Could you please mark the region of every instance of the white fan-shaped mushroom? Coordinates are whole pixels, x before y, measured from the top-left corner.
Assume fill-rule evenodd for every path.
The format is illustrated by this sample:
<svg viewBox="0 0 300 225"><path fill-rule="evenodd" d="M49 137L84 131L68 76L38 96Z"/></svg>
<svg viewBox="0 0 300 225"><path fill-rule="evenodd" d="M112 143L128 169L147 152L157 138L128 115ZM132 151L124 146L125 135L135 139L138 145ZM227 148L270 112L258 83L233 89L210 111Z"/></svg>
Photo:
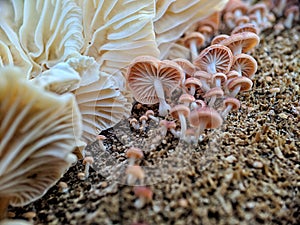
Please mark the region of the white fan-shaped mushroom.
<svg viewBox="0 0 300 225"><path fill-rule="evenodd" d="M79 3L83 10L83 20L84 36L85 42L82 50L82 54L94 57L99 64L101 71L111 74L116 74L117 71L122 71L123 75L125 72L125 67L129 65L132 60L138 56L143 55L147 55L157 57L159 54L155 41L152 18L153 19L155 14L154 1L144 0L135 1L115 0L106 1L98 0L93 1L87 0L79 0Z"/></svg>
<svg viewBox="0 0 300 225"><path fill-rule="evenodd" d="M83 126L83 140L89 143L96 140L97 135L103 130L107 129L113 126L117 123L122 119L129 116L131 108L131 104L127 102L127 99L125 98L117 87L113 79L107 74L101 73L99 80L90 84L86 86L80 86L74 93L82 116Z"/></svg>
<svg viewBox="0 0 300 225"><path fill-rule="evenodd" d="M48 92L26 80L22 74L21 70L14 68L2 68L0 71L0 209L5 209L8 204L16 206L24 205L42 196L61 176L76 158L72 153L81 134L81 117L72 94L59 95Z"/></svg>

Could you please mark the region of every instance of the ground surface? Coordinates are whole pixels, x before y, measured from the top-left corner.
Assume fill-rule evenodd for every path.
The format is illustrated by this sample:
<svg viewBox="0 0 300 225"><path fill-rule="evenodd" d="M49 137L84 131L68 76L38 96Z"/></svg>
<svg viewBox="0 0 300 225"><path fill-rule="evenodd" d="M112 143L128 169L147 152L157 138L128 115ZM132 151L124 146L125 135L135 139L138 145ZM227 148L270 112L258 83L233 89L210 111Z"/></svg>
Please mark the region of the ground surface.
<svg viewBox="0 0 300 225"><path fill-rule="evenodd" d="M208 132L201 144L192 146L174 139L170 134L162 141L156 141L157 129L154 124L150 124L146 132L140 134L131 130L125 121L118 126L104 133L109 138L105 142L109 152L100 151L97 142L86 151L96 157L95 170L90 169L90 177L83 182L76 175L84 169L80 162L69 170L61 180L68 184L69 190L65 193L60 191L58 185L54 186L43 198L23 208L10 208L10 217L24 218L24 213L33 211L37 213L33 224L130 224L134 222L143 222L148 225L157 224L294 224L300 220L300 103L299 99L300 71L300 25L284 31L279 35L274 35L270 30L262 34L260 46L251 55L257 59L259 69L255 76L253 91L239 95L242 105L239 111L230 114L221 129ZM138 210L133 207L135 199L131 186L125 185L124 169L127 163L124 151L132 144L145 150L145 159L140 162L146 173L145 184L154 191L153 202ZM133 115L145 113L146 107L135 105Z"/></svg>

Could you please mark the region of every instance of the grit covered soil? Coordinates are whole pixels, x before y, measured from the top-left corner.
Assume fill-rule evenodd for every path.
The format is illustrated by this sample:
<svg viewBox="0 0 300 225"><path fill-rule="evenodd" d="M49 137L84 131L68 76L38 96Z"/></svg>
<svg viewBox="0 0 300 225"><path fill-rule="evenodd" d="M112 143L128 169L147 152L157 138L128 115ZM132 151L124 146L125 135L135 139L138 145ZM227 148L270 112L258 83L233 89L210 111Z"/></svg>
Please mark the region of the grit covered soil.
<svg viewBox="0 0 300 225"><path fill-rule="evenodd" d="M60 179L68 185L68 191L61 190L59 183L50 189L43 198L22 208L9 208L9 216L13 218L31 218L34 224L84 224L119 224L130 225L138 222L146 225L165 224L183 225L192 224L297 224L300 220L300 103L299 97L300 73L300 26L298 25L277 35L269 29L260 35L261 39L260 45L250 54L258 61L258 70L255 76L252 91L239 94L241 107L238 111L230 113L222 127L219 129L206 132L201 143L192 145L176 139L170 134L163 138L159 136L158 125L149 123L145 132L138 132L131 130L126 119L115 127L104 132L107 138L104 143L108 151L100 150L97 141L87 148L87 155L92 155L96 161L91 169L89 178L85 180L78 179L78 173L84 170L81 160ZM135 198L132 186L126 185L125 167L128 163L124 151L130 146L143 148L145 158L139 162L146 174L144 184L153 190L153 200L141 209L135 209L134 204ZM135 103L132 114L136 119L149 108Z"/></svg>

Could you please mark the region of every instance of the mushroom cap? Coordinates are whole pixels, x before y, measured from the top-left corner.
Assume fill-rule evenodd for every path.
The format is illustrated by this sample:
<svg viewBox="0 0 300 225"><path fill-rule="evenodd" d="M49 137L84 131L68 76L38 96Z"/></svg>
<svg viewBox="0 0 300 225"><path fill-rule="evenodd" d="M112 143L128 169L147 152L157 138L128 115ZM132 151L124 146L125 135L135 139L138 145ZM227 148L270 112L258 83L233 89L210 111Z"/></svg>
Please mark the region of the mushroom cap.
<svg viewBox="0 0 300 225"><path fill-rule="evenodd" d="M233 70L230 71L226 74L227 78L227 80L232 79L233 79L240 76L240 75L237 71Z"/></svg>
<svg viewBox="0 0 300 225"><path fill-rule="evenodd" d="M84 165L88 163L89 164L93 164L94 162L94 158L90 156L88 156L84 158L83 161L83 165Z"/></svg>
<svg viewBox="0 0 300 225"><path fill-rule="evenodd" d="M188 117L190 113L190 109L187 106L183 105L178 105L174 106L172 109L171 107L170 114L173 118L179 118L179 114L183 114L185 116L183 117Z"/></svg>
<svg viewBox="0 0 300 225"><path fill-rule="evenodd" d="M213 96L221 97L224 96L224 92L223 92L222 88L218 87L213 87L215 88L212 88L208 91L207 91L203 97L205 98L209 98Z"/></svg>
<svg viewBox="0 0 300 225"><path fill-rule="evenodd" d="M196 86L196 88L201 88L202 86L202 84L200 80L195 77L191 77L187 79L186 79L184 83L184 85L187 89L191 87L192 86Z"/></svg>
<svg viewBox="0 0 300 225"><path fill-rule="evenodd" d="M227 97L223 102L225 107L229 106L227 105L232 105L232 110L238 110L240 107L240 101L236 98L231 97Z"/></svg>
<svg viewBox="0 0 300 225"><path fill-rule="evenodd" d="M246 24L242 24L236 27L232 30L231 35L238 33L247 32L251 32L256 34L257 36L259 33L259 28L253 23L244 23Z"/></svg>
<svg viewBox="0 0 300 225"><path fill-rule="evenodd" d="M211 67L213 67L215 71L215 72L212 73L219 72L225 73L229 72L231 66L233 61L233 57L232 53L228 47L222 45L216 44L218 45L212 45L206 48L200 52L199 56L195 59L194 64L195 65L202 70L207 71L205 72L211 73L212 71ZM224 40L225 41L228 39Z"/></svg>
<svg viewBox="0 0 300 225"><path fill-rule="evenodd" d="M194 101L195 101L195 97L189 94L182 94L179 98L178 102L181 103L187 102L190 103Z"/></svg>
<svg viewBox="0 0 300 225"><path fill-rule="evenodd" d="M216 73L212 75L212 79L211 83L215 83L216 79L221 79L221 84L225 83L227 80L227 76L223 73Z"/></svg>
<svg viewBox="0 0 300 225"><path fill-rule="evenodd" d="M103 140L107 139L106 136L102 135L97 135L97 140L103 141Z"/></svg>
<svg viewBox="0 0 300 225"><path fill-rule="evenodd" d="M176 58L178 59L173 59L174 63L175 62L181 67L185 74L185 78L187 78L192 77L196 70L195 66L188 60L186 59L180 58Z"/></svg>
<svg viewBox="0 0 300 225"><path fill-rule="evenodd" d="M155 90L154 83L157 80L161 81L164 91L166 95L170 95L176 87L178 87L184 76L183 72L179 65L174 62L168 60L160 61L156 58L145 56L140 56L135 59L129 66L127 72L127 79L128 85L131 90L134 97L138 102L145 104L155 104L159 102L159 99L157 95Z"/></svg>
<svg viewBox="0 0 300 225"><path fill-rule="evenodd" d="M216 36L212 39L211 44L212 45L218 44L225 39L226 39L230 36L226 34L220 34Z"/></svg>
<svg viewBox="0 0 300 225"><path fill-rule="evenodd" d="M145 115L142 115L139 119L140 123L142 121L147 121L148 119L149 118Z"/></svg>
<svg viewBox="0 0 300 225"><path fill-rule="evenodd" d="M251 56L247 54L242 53L235 56L234 57L234 62L231 68L231 70L234 70L238 72L241 72L241 75L252 79L257 70L257 63L255 59Z"/></svg>
<svg viewBox="0 0 300 225"><path fill-rule="evenodd" d="M234 13L234 11L239 10L243 13L241 14L246 14L247 12L247 5L243 2L240 0L229 0L229 1L226 6L224 10L224 12L229 12Z"/></svg>
<svg viewBox="0 0 300 225"><path fill-rule="evenodd" d="M236 21L235 21L237 25L241 25L247 23L249 23L250 20L248 16L244 15L236 19Z"/></svg>
<svg viewBox="0 0 300 225"><path fill-rule="evenodd" d="M130 174L139 179L143 179L145 176L145 174L142 168L138 165L128 165L128 167L126 169L126 174Z"/></svg>
<svg viewBox="0 0 300 225"><path fill-rule="evenodd" d="M205 129L212 129L217 128L221 126L223 122L223 120L219 113L214 109L209 107L201 107L203 108L198 108L190 112L189 121L192 126L197 127L201 124L199 123L205 123Z"/></svg>
<svg viewBox="0 0 300 225"><path fill-rule="evenodd" d="M130 119L129 123L130 121L130 124L137 123L138 122L136 118L131 118L133 119Z"/></svg>
<svg viewBox="0 0 300 225"><path fill-rule="evenodd" d="M143 198L148 202L152 200L153 194L152 190L150 188L143 186L135 186L133 189L134 193L136 197L141 197Z"/></svg>
<svg viewBox="0 0 300 225"><path fill-rule="evenodd" d="M217 11L213 13L209 16L199 21L197 25L198 25L198 28L200 28L204 26L208 26L212 28L212 33L216 33L218 31L220 22L220 11ZM199 32L201 32L201 28L200 30L198 29Z"/></svg>
<svg viewBox="0 0 300 225"><path fill-rule="evenodd" d="M248 52L249 51L254 48L258 44L260 40L258 36L254 33L250 32L241 32L243 33L239 33L233 34L228 38L220 42L220 44L226 46L231 49L234 55L235 55L238 53L234 50L237 48L241 48L241 52L244 53Z"/></svg>
<svg viewBox="0 0 300 225"><path fill-rule="evenodd" d="M287 7L284 12L285 17L287 17L290 13L294 13L296 15L293 17L298 18L298 19L294 19L296 20L299 20L299 12L299 6L295 5L290 5L292 6Z"/></svg>
<svg viewBox="0 0 300 225"><path fill-rule="evenodd" d="M202 70L199 70L194 73L194 77L200 80L204 79L205 80L209 82L211 81L212 74L211 74L207 72Z"/></svg>
<svg viewBox="0 0 300 225"><path fill-rule="evenodd" d="M143 152L140 148L134 147L130 147L126 152L126 154L127 158L131 158L142 159L144 156Z"/></svg>
<svg viewBox="0 0 300 225"><path fill-rule="evenodd" d="M147 110L145 114L147 117L152 116L154 116L154 111L152 110Z"/></svg>
<svg viewBox="0 0 300 225"><path fill-rule="evenodd" d="M248 14L252 14L256 11L260 11L263 16L266 15L266 14L268 11L267 5L264 3L257 3L253 5L248 9Z"/></svg>
<svg viewBox="0 0 300 225"><path fill-rule="evenodd" d="M205 38L204 35L198 32L190 32L192 33L188 33L184 38L184 44L186 47L190 47L190 44L192 40L196 41L196 43L197 47L201 47L204 43L205 42Z"/></svg>
<svg viewBox="0 0 300 225"><path fill-rule="evenodd" d="M77 158L72 153L76 146L76 140L79 139L82 133L81 128L81 117L73 95L69 94L59 95L48 92L25 79L22 71L16 68L7 67L0 69L0 122L1 126L0 139L0 196L9 196L9 203L14 206L22 206L31 202L39 198L46 193L49 188L53 186L62 175Z"/></svg>
<svg viewBox="0 0 300 225"><path fill-rule="evenodd" d="M240 92L245 91L247 91L251 89L253 84L253 83L249 78L245 77L238 77L232 80L227 84L228 90L232 91L233 90L234 90L237 85L241 85Z"/></svg>

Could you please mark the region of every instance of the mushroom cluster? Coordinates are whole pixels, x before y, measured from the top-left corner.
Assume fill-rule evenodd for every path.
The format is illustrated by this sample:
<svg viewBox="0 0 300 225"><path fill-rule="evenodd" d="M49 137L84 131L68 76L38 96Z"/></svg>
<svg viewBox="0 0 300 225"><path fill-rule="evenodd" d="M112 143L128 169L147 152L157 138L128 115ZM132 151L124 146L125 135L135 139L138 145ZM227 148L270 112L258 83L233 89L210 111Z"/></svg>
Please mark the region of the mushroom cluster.
<svg viewBox="0 0 300 225"><path fill-rule="evenodd" d="M135 58L128 67L126 76L128 85L137 101L146 105L159 103L158 114L153 121L160 127L162 137L169 131L176 137L188 141L198 141L206 129L214 129L220 127L230 112L240 108L239 93L252 90L253 78L257 70L257 62L250 54L260 42L259 33L273 25L273 9L266 3L259 3L253 4L248 1L230 0L223 11L215 12L208 17L200 20L185 32L183 36L176 42L176 46L181 46L183 50L177 49L177 55L173 52L168 55L168 60L160 60L143 56ZM133 129L139 128L138 118L131 118ZM145 123L147 116L143 114L143 122L142 127L148 127ZM163 74L160 69L160 65L164 65ZM182 52L188 49L188 55ZM174 56L184 56L184 57L174 58ZM178 64L177 68L174 63Z"/></svg>

